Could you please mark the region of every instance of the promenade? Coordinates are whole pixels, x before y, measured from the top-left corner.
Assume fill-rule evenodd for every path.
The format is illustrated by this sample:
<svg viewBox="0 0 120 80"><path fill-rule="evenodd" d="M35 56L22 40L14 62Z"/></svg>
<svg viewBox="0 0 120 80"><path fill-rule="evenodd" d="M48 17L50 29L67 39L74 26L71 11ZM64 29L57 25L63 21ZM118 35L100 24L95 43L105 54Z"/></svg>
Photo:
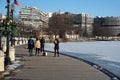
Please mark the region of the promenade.
<svg viewBox="0 0 120 80"><path fill-rule="evenodd" d="M29 56L28 51L29 50L25 49L26 46L24 45L22 46L15 47L16 49L16 56L23 56L24 58L22 62L24 66L21 70L14 75L10 77L12 78L9 80L110 80L110 78L101 72L89 65L79 60L69 57L62 55L59 56L61 57L53 57L53 53L49 53L49 51L47 56L42 56L42 54L39 56Z"/></svg>

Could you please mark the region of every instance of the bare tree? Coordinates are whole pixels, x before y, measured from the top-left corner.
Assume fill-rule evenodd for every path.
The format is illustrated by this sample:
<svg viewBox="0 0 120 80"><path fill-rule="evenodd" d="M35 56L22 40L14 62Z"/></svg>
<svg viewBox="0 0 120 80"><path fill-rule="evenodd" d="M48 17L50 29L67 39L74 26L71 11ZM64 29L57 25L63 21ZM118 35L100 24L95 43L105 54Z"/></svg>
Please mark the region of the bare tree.
<svg viewBox="0 0 120 80"><path fill-rule="evenodd" d="M69 33L74 29L70 26L72 26L72 19L70 14L66 12L67 13L62 14L58 13L53 15L49 20L49 28L51 36L53 34L54 34L56 38L56 35L60 35L58 36L64 40L66 39L65 34L66 32Z"/></svg>

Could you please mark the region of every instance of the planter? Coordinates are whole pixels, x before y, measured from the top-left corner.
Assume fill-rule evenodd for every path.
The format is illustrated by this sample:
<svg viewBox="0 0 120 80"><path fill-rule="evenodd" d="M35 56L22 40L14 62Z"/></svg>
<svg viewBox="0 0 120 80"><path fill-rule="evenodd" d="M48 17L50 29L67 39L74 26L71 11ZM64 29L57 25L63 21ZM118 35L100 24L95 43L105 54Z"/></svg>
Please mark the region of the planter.
<svg viewBox="0 0 120 80"><path fill-rule="evenodd" d="M10 47L9 51L9 55L10 59L12 62L15 61L15 48L14 47Z"/></svg>
<svg viewBox="0 0 120 80"><path fill-rule="evenodd" d="M4 71L4 52L0 50L0 72Z"/></svg>

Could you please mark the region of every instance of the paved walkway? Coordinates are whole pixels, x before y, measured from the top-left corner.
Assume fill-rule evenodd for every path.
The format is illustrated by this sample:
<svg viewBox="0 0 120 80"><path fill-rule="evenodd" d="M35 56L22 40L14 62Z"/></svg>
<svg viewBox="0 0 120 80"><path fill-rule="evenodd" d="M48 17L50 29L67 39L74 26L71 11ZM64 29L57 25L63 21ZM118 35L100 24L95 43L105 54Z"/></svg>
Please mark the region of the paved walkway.
<svg viewBox="0 0 120 80"><path fill-rule="evenodd" d="M31 56L31 58L28 54L28 50L26 48L25 50L25 45L23 46L16 47L16 54L20 56L23 56L24 58L24 67L18 72L13 76L12 75L12 80L110 80L110 78L101 72L97 70L89 65L76 59L69 57L61 55L59 56L61 57L53 57L53 53L48 53L48 55L46 56Z"/></svg>

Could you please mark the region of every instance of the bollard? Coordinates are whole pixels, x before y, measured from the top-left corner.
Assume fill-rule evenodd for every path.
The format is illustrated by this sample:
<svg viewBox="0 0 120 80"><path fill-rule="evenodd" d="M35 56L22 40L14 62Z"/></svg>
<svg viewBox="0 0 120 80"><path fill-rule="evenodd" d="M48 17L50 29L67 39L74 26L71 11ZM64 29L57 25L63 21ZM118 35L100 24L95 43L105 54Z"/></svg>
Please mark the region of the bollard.
<svg viewBox="0 0 120 80"><path fill-rule="evenodd" d="M23 44L25 44L25 40L24 39Z"/></svg>
<svg viewBox="0 0 120 80"><path fill-rule="evenodd" d="M27 42L29 41L25 40L25 44L29 43Z"/></svg>
<svg viewBox="0 0 120 80"><path fill-rule="evenodd" d="M20 45L22 45L22 41L20 39Z"/></svg>
<svg viewBox="0 0 120 80"><path fill-rule="evenodd" d="M5 44L2 44L2 51L5 53L7 49Z"/></svg>
<svg viewBox="0 0 120 80"><path fill-rule="evenodd" d="M18 41L15 41L15 46L19 45L18 44L17 45Z"/></svg>
<svg viewBox="0 0 120 80"><path fill-rule="evenodd" d="M12 62L15 61L15 48L14 47L10 47L9 51L9 55L10 59Z"/></svg>
<svg viewBox="0 0 120 80"><path fill-rule="evenodd" d="M0 70L1 72L4 71L4 55L3 51L0 50Z"/></svg>

